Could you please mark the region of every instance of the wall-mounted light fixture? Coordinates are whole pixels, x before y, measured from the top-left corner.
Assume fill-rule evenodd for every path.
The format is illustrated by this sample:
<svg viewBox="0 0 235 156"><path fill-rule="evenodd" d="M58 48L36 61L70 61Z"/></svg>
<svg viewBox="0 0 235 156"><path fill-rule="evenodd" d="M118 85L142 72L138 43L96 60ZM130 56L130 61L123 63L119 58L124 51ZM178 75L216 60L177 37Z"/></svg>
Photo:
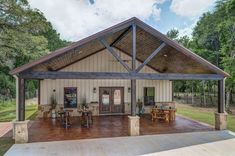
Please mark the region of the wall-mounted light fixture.
<svg viewBox="0 0 235 156"><path fill-rule="evenodd" d="M131 91L131 88L129 86L128 88L128 93L132 92Z"/></svg>
<svg viewBox="0 0 235 156"><path fill-rule="evenodd" d="M96 93L96 88L93 88L93 93Z"/></svg>

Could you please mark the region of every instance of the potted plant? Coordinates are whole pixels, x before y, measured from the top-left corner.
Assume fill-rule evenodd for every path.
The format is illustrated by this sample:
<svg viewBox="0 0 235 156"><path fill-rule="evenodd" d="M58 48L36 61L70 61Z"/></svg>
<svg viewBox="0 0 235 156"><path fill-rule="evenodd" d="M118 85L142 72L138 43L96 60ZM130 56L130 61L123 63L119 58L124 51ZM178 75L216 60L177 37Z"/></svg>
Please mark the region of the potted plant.
<svg viewBox="0 0 235 156"><path fill-rule="evenodd" d="M81 105L81 109L85 110L87 107L86 98L83 98Z"/></svg>
<svg viewBox="0 0 235 156"><path fill-rule="evenodd" d="M143 104L139 98L137 102L138 111L138 115L141 116L144 112Z"/></svg>
<svg viewBox="0 0 235 156"><path fill-rule="evenodd" d="M54 120L56 117L56 109L57 103L55 94L55 90L53 90L53 93L51 97L51 116Z"/></svg>

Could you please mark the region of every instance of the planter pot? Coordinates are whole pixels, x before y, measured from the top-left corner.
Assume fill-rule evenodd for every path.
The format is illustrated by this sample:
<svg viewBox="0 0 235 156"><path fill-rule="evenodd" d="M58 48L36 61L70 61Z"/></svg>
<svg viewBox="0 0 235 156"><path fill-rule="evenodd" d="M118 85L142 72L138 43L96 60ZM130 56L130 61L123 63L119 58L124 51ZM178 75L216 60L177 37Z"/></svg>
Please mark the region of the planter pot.
<svg viewBox="0 0 235 156"><path fill-rule="evenodd" d="M51 112L51 116L54 120L56 117L56 110L54 109L53 108Z"/></svg>

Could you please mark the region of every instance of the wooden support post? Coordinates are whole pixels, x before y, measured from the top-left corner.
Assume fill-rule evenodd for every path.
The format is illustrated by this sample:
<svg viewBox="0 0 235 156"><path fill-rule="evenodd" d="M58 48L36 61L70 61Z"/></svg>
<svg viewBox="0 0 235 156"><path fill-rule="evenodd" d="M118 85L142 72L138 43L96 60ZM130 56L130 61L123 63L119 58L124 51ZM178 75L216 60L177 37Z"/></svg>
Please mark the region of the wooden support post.
<svg viewBox="0 0 235 156"><path fill-rule="evenodd" d="M215 113L215 129L218 130L223 130L227 129L227 114L225 110L225 79L223 79L218 81L218 112Z"/></svg>
<svg viewBox="0 0 235 156"><path fill-rule="evenodd" d="M223 79L224 80L219 80L218 83L218 113L225 113L225 80Z"/></svg>
<svg viewBox="0 0 235 156"><path fill-rule="evenodd" d="M123 61L113 48L108 44L106 40L102 39L100 39L100 41L105 47L115 58L118 62L120 62L127 71L130 72L131 70L127 64Z"/></svg>
<svg viewBox="0 0 235 156"><path fill-rule="evenodd" d="M138 72L148 63L160 52L162 48L164 48L166 44L164 42L153 52L152 52L150 56L136 69L136 72Z"/></svg>
<svg viewBox="0 0 235 156"><path fill-rule="evenodd" d="M131 115L134 116L136 115L136 79L131 79ZM132 33L133 45L132 60L132 72L135 73L136 71L135 72L136 68L136 26L134 23L132 26Z"/></svg>
<svg viewBox="0 0 235 156"><path fill-rule="evenodd" d="M24 121L25 119L25 79L19 78L18 79L18 120L20 121Z"/></svg>
<svg viewBox="0 0 235 156"><path fill-rule="evenodd" d="M136 115L136 80L134 79L135 80L131 80L131 115L134 116Z"/></svg>

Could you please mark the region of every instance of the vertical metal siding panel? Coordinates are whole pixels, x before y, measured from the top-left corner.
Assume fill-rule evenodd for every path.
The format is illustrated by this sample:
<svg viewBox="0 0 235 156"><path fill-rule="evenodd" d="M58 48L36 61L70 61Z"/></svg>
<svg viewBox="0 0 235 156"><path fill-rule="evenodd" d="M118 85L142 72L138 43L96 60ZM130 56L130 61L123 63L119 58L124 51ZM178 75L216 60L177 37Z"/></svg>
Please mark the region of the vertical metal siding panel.
<svg viewBox="0 0 235 156"><path fill-rule="evenodd" d="M41 93L40 96L41 94L41 102L42 106L44 104L46 104L45 99L46 99L45 96L45 80L42 80L40 84L41 86L41 91L40 89Z"/></svg>
<svg viewBox="0 0 235 156"><path fill-rule="evenodd" d="M48 80L43 80L43 90L42 88L43 94L42 92L43 98L43 104L47 104L47 95L46 97L47 93L47 85L46 87L47 83L46 81Z"/></svg>
<svg viewBox="0 0 235 156"><path fill-rule="evenodd" d="M164 80L163 83L164 92L163 93L163 98L165 102L166 100L166 90L167 92L166 87L167 87L166 84L166 80Z"/></svg>
<svg viewBox="0 0 235 156"><path fill-rule="evenodd" d="M159 84L159 91L160 89L159 96L159 102L163 101L162 100L162 81L160 81Z"/></svg>
<svg viewBox="0 0 235 156"><path fill-rule="evenodd" d="M163 101L166 101L166 83L164 79L163 84L163 89L164 87L163 96Z"/></svg>
<svg viewBox="0 0 235 156"><path fill-rule="evenodd" d="M45 95L46 97L46 104L49 104L49 100L50 92L50 86L49 88L50 82L49 81L51 80L46 80L47 83L46 88L47 94Z"/></svg>
<svg viewBox="0 0 235 156"><path fill-rule="evenodd" d="M172 81L170 81L170 90L169 88L170 92L169 93L170 97L170 101L172 101L173 97L172 96L173 91L172 88L173 90Z"/></svg>
<svg viewBox="0 0 235 156"><path fill-rule="evenodd" d="M154 82L156 87L155 92L155 102L158 102L159 97L158 99L159 89L159 81L155 80L155 82Z"/></svg>
<svg viewBox="0 0 235 156"><path fill-rule="evenodd" d="M45 97L44 99L44 80L41 80L40 85L41 89L40 90L40 97L41 95L40 103L41 105L45 104L44 101Z"/></svg>
<svg viewBox="0 0 235 156"><path fill-rule="evenodd" d="M165 83L164 82L165 86L164 84L165 91L165 101L168 101L168 81L167 80L164 81Z"/></svg>
<svg viewBox="0 0 235 156"><path fill-rule="evenodd" d="M63 103L63 97L64 87L73 86L78 88L78 101L80 102L82 98L86 95L89 101L99 101L99 86L124 86L124 96L125 102L130 102L130 93L128 93L128 89L130 86L130 80L123 80L113 79L111 80L56 80L55 84L54 84L59 94L58 95L60 103ZM115 60L111 54L105 50L78 62L61 70L64 71L79 71L83 72L88 71L107 72L126 72L122 65L116 61L111 60ZM137 98L143 99L143 87L147 86L151 87L155 87L155 101L168 101L171 97L171 85L167 80L166 82L154 80L137 80ZM53 87L49 90L50 82L45 80L44 80L41 84L41 103L48 103L50 95L48 94ZM152 73L156 72L150 68L145 66L141 72ZM121 57L126 60L131 60L131 58L125 54L121 53ZM93 94L93 90L94 86L96 88L97 92ZM137 67L141 63L137 61ZM129 64L131 63L127 62L129 66Z"/></svg>
<svg viewBox="0 0 235 156"><path fill-rule="evenodd" d="M162 84L162 101L165 101L165 81L163 79Z"/></svg>
<svg viewBox="0 0 235 156"><path fill-rule="evenodd" d="M170 81L168 81L168 90L167 95L168 93L168 99L166 100L171 101L170 98L171 97L170 92Z"/></svg>
<svg viewBox="0 0 235 156"><path fill-rule="evenodd" d="M61 90L61 95L65 94L64 93L64 87L66 87L66 83L64 79L61 80L61 86L60 84L61 89L60 92ZM61 99L62 102L64 99L64 97L63 96L60 97Z"/></svg>
<svg viewBox="0 0 235 156"><path fill-rule="evenodd" d="M60 104L63 104L61 97L62 95L63 97L62 92L63 88L62 87L62 82L59 78L59 80L57 80L57 88L58 92L57 90L59 97L58 95L58 100Z"/></svg>
<svg viewBox="0 0 235 156"><path fill-rule="evenodd" d="M41 105L45 104L43 102L44 97L43 94L43 87L44 89L43 84L43 80L41 80L40 83L40 105Z"/></svg>
<svg viewBox="0 0 235 156"><path fill-rule="evenodd" d="M101 51L99 54L99 55L96 56L97 60L97 70L95 71L100 72L100 57L102 53Z"/></svg>
<svg viewBox="0 0 235 156"><path fill-rule="evenodd" d="M163 101L168 101L169 97L169 93L168 95L169 89L169 85L168 80L164 80L165 96L165 100Z"/></svg>
<svg viewBox="0 0 235 156"><path fill-rule="evenodd" d="M47 102L48 98L47 100L48 91L47 86L48 80L45 80L44 84L45 82L44 87L44 96L45 100L44 103L47 104L48 104L48 100Z"/></svg>

